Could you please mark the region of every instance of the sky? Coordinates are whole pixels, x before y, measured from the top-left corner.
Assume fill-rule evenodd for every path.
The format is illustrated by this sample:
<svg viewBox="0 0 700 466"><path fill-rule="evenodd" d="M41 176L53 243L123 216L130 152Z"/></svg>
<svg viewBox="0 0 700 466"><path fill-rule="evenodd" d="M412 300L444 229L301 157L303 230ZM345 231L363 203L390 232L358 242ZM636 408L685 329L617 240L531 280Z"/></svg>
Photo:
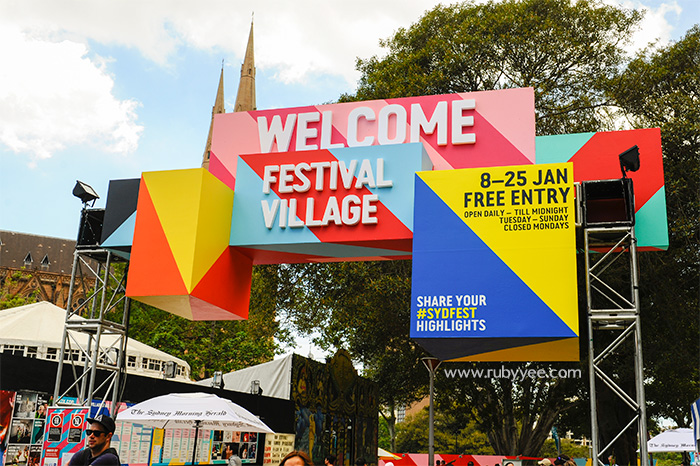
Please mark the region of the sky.
<svg viewBox="0 0 700 466"><path fill-rule="evenodd" d="M226 111L232 111L251 23L254 21L257 109L268 109L311 105L335 102L342 93L353 93L359 74L355 69L355 60L383 54L379 41L390 37L399 27L408 27L439 2L435 0L357 0L353 2L330 0L189 0L0 0L0 229L71 239L76 239L82 202L70 193L77 180L91 185L101 197L94 206L104 208L109 180L139 177L145 171L195 168L201 165L220 73L223 65ZM700 22L699 0L604 0L627 7L646 10L645 20L629 49L635 50L654 40L663 46L682 37L694 23ZM323 356L307 339L300 339L298 351Z"/></svg>
<svg viewBox="0 0 700 466"><path fill-rule="evenodd" d="M137 178L145 171L193 168L201 165L222 63L224 68L225 104L228 112L233 108L250 26L254 20L257 102L258 110L329 103L354 90L359 74L355 69L355 60L383 54L378 42L402 27L408 27L439 2L435 0L393 0L344 2L323 0L232 0L91 0L0 0L0 225L0 229L72 239L77 236L81 202L70 194L77 179L92 186L100 196L94 207L104 207L109 179ZM700 3L696 0L605 0L647 12L632 49L656 40L663 45L680 38L695 23L700 22Z"/></svg>

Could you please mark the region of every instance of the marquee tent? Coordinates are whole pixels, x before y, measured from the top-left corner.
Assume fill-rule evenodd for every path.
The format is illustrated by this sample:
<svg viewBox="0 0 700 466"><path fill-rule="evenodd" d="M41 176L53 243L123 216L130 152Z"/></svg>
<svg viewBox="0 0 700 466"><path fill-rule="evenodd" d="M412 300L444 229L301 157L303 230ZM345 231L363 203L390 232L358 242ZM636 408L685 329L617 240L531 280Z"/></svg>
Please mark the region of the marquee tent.
<svg viewBox="0 0 700 466"><path fill-rule="evenodd" d="M13 354L20 354L41 359L57 360L62 342L66 316L65 310L49 302L43 301L0 311L0 351ZM163 363L173 361L181 368L178 380L183 381L189 381L190 368L188 362L133 339L129 339L127 343L127 357L131 357L127 364L127 372L142 375L161 377L161 368ZM103 335L101 339L101 346L108 349L118 337L114 335ZM77 334L76 339L81 346L86 347L88 336L84 334Z"/></svg>
<svg viewBox="0 0 700 466"><path fill-rule="evenodd" d="M679 428L675 429L670 429L663 432L649 440L648 441L648 452L652 453L659 452L686 452L695 451L695 442L693 436L693 429L689 428Z"/></svg>

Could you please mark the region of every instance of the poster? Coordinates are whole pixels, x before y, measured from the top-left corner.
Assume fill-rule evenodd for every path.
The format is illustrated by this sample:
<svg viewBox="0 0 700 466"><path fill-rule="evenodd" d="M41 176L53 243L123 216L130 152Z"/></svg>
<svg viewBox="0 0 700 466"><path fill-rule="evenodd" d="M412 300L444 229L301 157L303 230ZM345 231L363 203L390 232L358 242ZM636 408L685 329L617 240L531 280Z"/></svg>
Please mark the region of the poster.
<svg viewBox="0 0 700 466"><path fill-rule="evenodd" d="M42 446L43 456L41 460L41 465L46 466L66 466L71 457L85 446L84 431L84 423L89 411L88 407L49 407L47 411L48 427L48 431L44 439Z"/></svg>
<svg viewBox="0 0 700 466"><path fill-rule="evenodd" d="M426 172L416 173L415 227L413 249L411 336L430 353L442 360L459 361L572 361L579 360L573 172L571 163L564 163Z"/></svg>
<svg viewBox="0 0 700 466"><path fill-rule="evenodd" d="M293 450L294 450L295 434L267 434L265 440L263 464L268 465L272 464L276 465L279 464L286 454Z"/></svg>

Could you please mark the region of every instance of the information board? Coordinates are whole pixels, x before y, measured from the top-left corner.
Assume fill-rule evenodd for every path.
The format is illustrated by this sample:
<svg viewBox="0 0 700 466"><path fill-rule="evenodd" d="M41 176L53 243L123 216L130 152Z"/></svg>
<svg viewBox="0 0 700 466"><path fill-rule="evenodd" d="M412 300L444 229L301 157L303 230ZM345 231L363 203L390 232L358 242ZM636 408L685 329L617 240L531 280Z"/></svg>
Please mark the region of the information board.
<svg viewBox="0 0 700 466"><path fill-rule="evenodd" d="M574 189L571 163L499 167L417 173L414 226L411 335L433 355L443 360L559 360L578 360L578 322L575 245Z"/></svg>

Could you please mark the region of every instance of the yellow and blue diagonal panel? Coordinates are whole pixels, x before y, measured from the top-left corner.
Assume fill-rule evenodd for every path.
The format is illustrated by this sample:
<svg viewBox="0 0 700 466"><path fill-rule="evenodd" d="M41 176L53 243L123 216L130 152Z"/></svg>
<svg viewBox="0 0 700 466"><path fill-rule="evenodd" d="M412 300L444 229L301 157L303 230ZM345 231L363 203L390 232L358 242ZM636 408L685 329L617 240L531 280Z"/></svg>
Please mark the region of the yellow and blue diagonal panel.
<svg viewBox="0 0 700 466"><path fill-rule="evenodd" d="M415 191L411 336L435 356L444 360L578 360L578 322L575 243L573 170L571 163L555 164L482 168L417 173Z"/></svg>

